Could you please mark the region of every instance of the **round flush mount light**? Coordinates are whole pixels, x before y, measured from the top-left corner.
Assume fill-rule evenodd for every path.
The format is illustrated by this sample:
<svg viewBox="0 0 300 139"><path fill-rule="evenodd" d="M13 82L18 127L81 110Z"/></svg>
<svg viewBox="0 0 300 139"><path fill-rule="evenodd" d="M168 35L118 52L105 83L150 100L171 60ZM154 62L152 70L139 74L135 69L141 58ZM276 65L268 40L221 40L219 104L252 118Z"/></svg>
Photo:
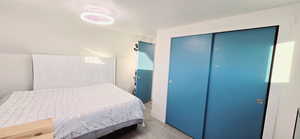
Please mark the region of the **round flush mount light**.
<svg viewBox="0 0 300 139"><path fill-rule="evenodd" d="M100 13L92 12L82 12L80 16L81 20L85 21L89 23L96 24L105 25L109 25L114 23L114 19L110 16Z"/></svg>
<svg viewBox="0 0 300 139"><path fill-rule="evenodd" d="M114 23L114 19L111 15L110 17L108 10L106 9L93 6L88 5L85 9L80 15L81 20L82 20L89 23L103 25L109 25Z"/></svg>

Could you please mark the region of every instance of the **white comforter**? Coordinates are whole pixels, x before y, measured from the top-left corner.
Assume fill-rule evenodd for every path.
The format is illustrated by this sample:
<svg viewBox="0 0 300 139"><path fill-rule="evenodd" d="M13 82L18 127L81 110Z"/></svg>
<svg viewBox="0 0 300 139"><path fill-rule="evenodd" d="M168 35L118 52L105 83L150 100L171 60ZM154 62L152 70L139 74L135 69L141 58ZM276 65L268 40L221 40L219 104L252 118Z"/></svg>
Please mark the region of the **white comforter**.
<svg viewBox="0 0 300 139"><path fill-rule="evenodd" d="M6 102L0 106L0 127L5 127L37 120L52 118L54 119L55 131L55 139L66 138L73 138L84 134L128 121L138 119L143 119L143 112L144 106L140 100L135 97L111 84L103 84L101 85L97 85L79 88L57 89L51 89L35 91L26 91L14 92Z"/></svg>

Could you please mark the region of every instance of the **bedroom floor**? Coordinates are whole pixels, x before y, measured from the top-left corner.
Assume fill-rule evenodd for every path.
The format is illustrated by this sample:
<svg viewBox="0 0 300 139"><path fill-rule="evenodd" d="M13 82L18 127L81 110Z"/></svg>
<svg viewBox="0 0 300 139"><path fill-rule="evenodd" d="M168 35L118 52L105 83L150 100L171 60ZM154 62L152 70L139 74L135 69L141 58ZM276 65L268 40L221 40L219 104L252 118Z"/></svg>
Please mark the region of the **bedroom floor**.
<svg viewBox="0 0 300 139"><path fill-rule="evenodd" d="M156 138L163 139L190 139L192 138L188 136L174 128L157 120L152 117L150 113L151 111L151 103L147 103L146 105L145 103L146 108L145 113L145 122L146 126L144 127L143 127L140 125L135 129L128 131L128 132L116 135L109 135L105 137L101 138L102 139L158 139Z"/></svg>

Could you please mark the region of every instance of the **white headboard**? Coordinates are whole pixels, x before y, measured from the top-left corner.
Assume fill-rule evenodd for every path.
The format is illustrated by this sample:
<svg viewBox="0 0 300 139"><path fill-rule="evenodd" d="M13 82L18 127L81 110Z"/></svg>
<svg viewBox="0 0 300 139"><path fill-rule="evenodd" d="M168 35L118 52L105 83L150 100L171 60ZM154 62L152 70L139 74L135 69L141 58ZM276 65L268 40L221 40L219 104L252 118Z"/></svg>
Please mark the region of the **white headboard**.
<svg viewBox="0 0 300 139"><path fill-rule="evenodd" d="M21 54L0 54L0 66L1 64L0 72L0 95L2 94L1 93L10 92L20 90L31 90L32 88L33 77L32 68L32 60L31 55Z"/></svg>
<svg viewBox="0 0 300 139"><path fill-rule="evenodd" d="M115 84L115 57L107 58L98 57L82 56L70 56L48 55L32 55L33 65L33 89L41 89L58 88L62 88L79 87L96 84L103 83L110 83Z"/></svg>

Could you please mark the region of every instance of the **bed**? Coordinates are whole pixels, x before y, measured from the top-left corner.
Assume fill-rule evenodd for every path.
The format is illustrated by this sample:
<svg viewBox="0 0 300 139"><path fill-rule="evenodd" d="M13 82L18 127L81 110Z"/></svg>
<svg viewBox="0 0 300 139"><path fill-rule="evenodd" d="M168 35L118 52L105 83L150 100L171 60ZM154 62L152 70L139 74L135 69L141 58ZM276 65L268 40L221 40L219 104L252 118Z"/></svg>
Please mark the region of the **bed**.
<svg viewBox="0 0 300 139"><path fill-rule="evenodd" d="M139 99L134 96L110 83L102 83L104 84L99 84L82 87L72 88L44 89L29 91L17 91L11 94L9 98L0 106L0 127L6 127L38 120L53 118L54 122L55 132L54 134L56 139L65 139L78 138L82 139L89 138L95 138L103 136L122 128L143 123L143 115L144 105Z"/></svg>
<svg viewBox="0 0 300 139"><path fill-rule="evenodd" d="M51 118L54 122L54 134L56 139L68 139L75 138L84 139L101 137L117 130L139 124L143 123L143 115L144 105L139 99L127 92L115 86L115 69L116 59L112 57L69 56L55 55L32 55L30 64L26 67L32 67L33 72L28 74L32 76L32 86L33 90L29 91L15 91L8 97L4 97L5 102L0 103L0 128Z"/></svg>

